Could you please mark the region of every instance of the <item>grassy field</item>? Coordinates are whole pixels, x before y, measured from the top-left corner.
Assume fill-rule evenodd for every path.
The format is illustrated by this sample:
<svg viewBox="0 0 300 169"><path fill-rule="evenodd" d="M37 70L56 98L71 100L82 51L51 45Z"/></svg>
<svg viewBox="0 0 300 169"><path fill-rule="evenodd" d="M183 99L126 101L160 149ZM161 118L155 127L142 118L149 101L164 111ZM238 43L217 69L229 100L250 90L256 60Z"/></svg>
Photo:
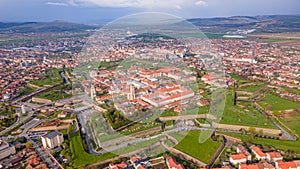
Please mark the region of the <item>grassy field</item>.
<svg viewBox="0 0 300 169"><path fill-rule="evenodd" d="M244 80L244 78L238 75L234 74L230 74L230 77L236 80Z"/></svg>
<svg viewBox="0 0 300 169"><path fill-rule="evenodd" d="M169 134L180 141L179 144L175 146L175 148L204 162L205 163L209 163L216 151L219 147L222 144L218 142L215 142L210 139L205 142L201 144L198 142L200 133L200 131L190 131L185 137L183 135L187 133L175 133ZM184 138L181 141L181 139L183 136Z"/></svg>
<svg viewBox="0 0 300 169"><path fill-rule="evenodd" d="M225 133L227 135L242 139L243 142L249 142L253 144L257 144L262 145L274 147L274 148L286 151L288 150L292 150L296 152L298 154L300 154L300 141L291 141L275 140L271 139L257 138L251 138L250 136L246 135L237 134Z"/></svg>
<svg viewBox="0 0 300 169"><path fill-rule="evenodd" d="M238 90L250 92L254 92L260 89L265 86L267 85L265 84L257 84L259 85L254 85L241 88L236 89Z"/></svg>
<svg viewBox="0 0 300 169"><path fill-rule="evenodd" d="M172 109L167 110L163 112L160 116L162 117L173 116L178 116L178 113L174 111L173 107Z"/></svg>
<svg viewBox="0 0 300 169"><path fill-rule="evenodd" d="M60 87L55 87L55 88L49 91L43 92L37 95L35 95L37 96L35 97L48 99L54 101L62 99L71 97L73 95L65 93L63 89L65 87L61 86L58 86Z"/></svg>
<svg viewBox="0 0 300 169"><path fill-rule="evenodd" d="M296 116L296 117L287 118L281 119L281 123L282 122L286 125L292 130L295 131L299 136L300 134L300 116Z"/></svg>
<svg viewBox="0 0 300 169"><path fill-rule="evenodd" d="M237 103L241 105L246 107L245 108L237 106L234 105L234 101L233 100L234 96L232 91L230 89L227 93L226 98L226 102L224 112L222 119L220 123L225 124L241 125L248 126L258 127L267 128L276 128L271 122L253 107L250 103L244 102L239 102Z"/></svg>
<svg viewBox="0 0 300 169"><path fill-rule="evenodd" d="M293 93L299 95L300 95L300 90L292 88L285 87L281 87L282 90L285 91L290 92L288 93Z"/></svg>
<svg viewBox="0 0 300 169"><path fill-rule="evenodd" d="M161 124L159 123L153 122L149 122L151 123L144 123L146 124L140 123L138 123L133 125L126 128L119 133L121 133L125 135L127 135L143 131L153 128L161 126Z"/></svg>
<svg viewBox="0 0 300 169"><path fill-rule="evenodd" d="M80 136L78 132L70 139L70 145L73 161L73 167L76 168L81 168L87 165L91 164L108 159L113 158L115 155L111 153L106 153L102 155L93 155L88 153L84 151L84 149L82 145L82 141Z"/></svg>
<svg viewBox="0 0 300 169"><path fill-rule="evenodd" d="M23 87L21 90L18 91L20 97L21 96L26 95L31 93L35 91L36 89L32 87L28 86Z"/></svg>
<svg viewBox="0 0 300 169"><path fill-rule="evenodd" d="M37 86L44 87L44 85L47 85L52 86L58 84L62 82L62 78L60 76L59 71L61 71L61 69L49 69L51 70L47 70L45 75L42 79L38 80L31 81L30 83Z"/></svg>
<svg viewBox="0 0 300 169"><path fill-rule="evenodd" d="M113 153L118 154L124 154L137 150L148 147L154 144L159 142L159 140L164 136L162 136L148 140L143 141L132 145L128 145L127 147L113 151ZM151 153L151 150L150 151Z"/></svg>
<svg viewBox="0 0 300 169"><path fill-rule="evenodd" d="M278 96L272 95L274 94L267 93L263 100L258 103L263 107L266 108L270 105L271 105L271 109L272 111L279 110L286 110L290 109L299 108L300 106L300 104L292 101L290 101L286 99L281 98Z"/></svg>

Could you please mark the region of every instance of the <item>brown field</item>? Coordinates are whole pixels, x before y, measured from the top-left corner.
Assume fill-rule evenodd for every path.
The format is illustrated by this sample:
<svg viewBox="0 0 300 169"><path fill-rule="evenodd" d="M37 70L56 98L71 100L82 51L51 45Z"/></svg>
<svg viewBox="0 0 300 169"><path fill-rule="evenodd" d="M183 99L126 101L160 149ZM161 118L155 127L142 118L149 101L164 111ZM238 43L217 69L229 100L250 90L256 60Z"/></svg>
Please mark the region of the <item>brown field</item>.
<svg viewBox="0 0 300 169"><path fill-rule="evenodd" d="M293 46L300 47L300 33L273 33L275 34L269 33L265 33L267 34L256 34L248 35L248 37L259 38L264 41L271 43L277 44L281 46Z"/></svg>
<svg viewBox="0 0 300 169"><path fill-rule="evenodd" d="M270 39L275 39L290 40L300 40L300 33L267 33L263 34L252 34L247 36L252 37L265 38Z"/></svg>
<svg viewBox="0 0 300 169"><path fill-rule="evenodd" d="M300 108L298 109L297 109L286 111L279 116L282 118L288 118L300 116Z"/></svg>
<svg viewBox="0 0 300 169"><path fill-rule="evenodd" d="M300 47L300 40L289 40L291 41L287 41L273 42L276 44L280 46L287 46L288 47L293 46Z"/></svg>

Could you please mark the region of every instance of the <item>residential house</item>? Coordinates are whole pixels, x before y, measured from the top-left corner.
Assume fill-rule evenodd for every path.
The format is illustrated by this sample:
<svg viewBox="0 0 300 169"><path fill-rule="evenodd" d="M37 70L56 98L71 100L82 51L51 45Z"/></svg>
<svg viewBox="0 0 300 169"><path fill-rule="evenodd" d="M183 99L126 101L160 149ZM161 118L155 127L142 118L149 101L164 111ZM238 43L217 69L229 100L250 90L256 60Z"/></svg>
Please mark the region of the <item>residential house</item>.
<svg viewBox="0 0 300 169"><path fill-rule="evenodd" d="M256 158L259 160L266 160L267 156L265 152L264 154L261 149L259 147L255 146L254 145L251 149L252 153L254 153Z"/></svg>
<svg viewBox="0 0 300 169"><path fill-rule="evenodd" d="M267 160L271 162L282 161L283 160L283 156L278 152L268 152L270 153L266 153L267 157Z"/></svg>
<svg viewBox="0 0 300 169"><path fill-rule="evenodd" d="M247 159L247 156L245 154L241 153L239 154L234 154L230 155L230 163L234 165L242 163L246 163Z"/></svg>
<svg viewBox="0 0 300 169"><path fill-rule="evenodd" d="M174 157L168 156L166 157L166 161L168 168L169 169L184 169L184 166L181 164L177 163Z"/></svg>

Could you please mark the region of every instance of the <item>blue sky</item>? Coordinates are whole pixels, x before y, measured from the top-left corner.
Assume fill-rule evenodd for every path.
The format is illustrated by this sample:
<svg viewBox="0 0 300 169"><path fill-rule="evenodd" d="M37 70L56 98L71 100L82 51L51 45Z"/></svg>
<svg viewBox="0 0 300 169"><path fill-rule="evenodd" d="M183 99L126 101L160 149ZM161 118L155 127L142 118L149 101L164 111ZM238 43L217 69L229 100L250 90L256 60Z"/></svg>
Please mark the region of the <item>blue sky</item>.
<svg viewBox="0 0 300 169"><path fill-rule="evenodd" d="M47 21L62 20L81 23L93 23L106 22L118 18L122 16L139 12L163 12L175 15L183 18L212 17L241 16L269 15L278 14L300 14L300 0L0 0L0 21L8 22L11 21L17 22L26 21Z"/></svg>

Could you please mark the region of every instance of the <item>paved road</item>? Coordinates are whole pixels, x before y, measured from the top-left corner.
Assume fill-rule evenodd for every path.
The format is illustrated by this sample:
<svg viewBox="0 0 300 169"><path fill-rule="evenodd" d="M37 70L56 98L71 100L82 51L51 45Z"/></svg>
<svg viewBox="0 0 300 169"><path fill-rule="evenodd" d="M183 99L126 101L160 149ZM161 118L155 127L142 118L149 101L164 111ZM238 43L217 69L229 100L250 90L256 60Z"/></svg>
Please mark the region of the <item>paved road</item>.
<svg viewBox="0 0 300 169"><path fill-rule="evenodd" d="M12 129L20 124L21 124L33 116L34 112L32 110L31 113L30 111L26 117L19 117L16 122L4 130L0 132L0 135L2 135L6 133Z"/></svg>
<svg viewBox="0 0 300 169"><path fill-rule="evenodd" d="M49 167L49 168L54 169L61 169L48 154L35 142L33 140L32 141L30 137L26 137L27 139L28 140L32 142L33 144L33 146L35 150L39 155L44 162L46 162Z"/></svg>
<svg viewBox="0 0 300 169"><path fill-rule="evenodd" d="M32 128L33 128L37 126L43 122L43 120L35 118L33 119L22 126L20 127L24 129L23 130L21 134L19 135L25 135L28 131L29 130Z"/></svg>

